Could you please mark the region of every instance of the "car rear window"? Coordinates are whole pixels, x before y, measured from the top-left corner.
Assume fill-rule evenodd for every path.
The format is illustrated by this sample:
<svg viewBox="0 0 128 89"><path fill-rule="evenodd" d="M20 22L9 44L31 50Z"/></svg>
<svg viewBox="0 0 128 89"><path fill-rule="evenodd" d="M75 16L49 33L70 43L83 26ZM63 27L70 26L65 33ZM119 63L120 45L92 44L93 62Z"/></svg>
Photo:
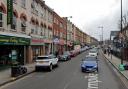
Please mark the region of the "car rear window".
<svg viewBox="0 0 128 89"><path fill-rule="evenodd" d="M37 60L44 60L49 59L49 57L37 57Z"/></svg>
<svg viewBox="0 0 128 89"><path fill-rule="evenodd" d="M90 51L90 53L96 53L96 51L92 51L94 50Z"/></svg>

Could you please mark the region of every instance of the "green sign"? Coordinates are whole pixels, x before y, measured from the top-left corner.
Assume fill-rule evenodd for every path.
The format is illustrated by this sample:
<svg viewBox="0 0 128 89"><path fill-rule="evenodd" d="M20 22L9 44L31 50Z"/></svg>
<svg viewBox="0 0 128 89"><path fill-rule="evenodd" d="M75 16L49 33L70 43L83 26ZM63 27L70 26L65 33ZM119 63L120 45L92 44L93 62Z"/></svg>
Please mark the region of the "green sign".
<svg viewBox="0 0 128 89"><path fill-rule="evenodd" d="M0 35L0 45L29 45L30 43L30 38L17 37L11 36Z"/></svg>
<svg viewBox="0 0 128 89"><path fill-rule="evenodd" d="M13 0L7 0L7 24L12 24L13 14Z"/></svg>

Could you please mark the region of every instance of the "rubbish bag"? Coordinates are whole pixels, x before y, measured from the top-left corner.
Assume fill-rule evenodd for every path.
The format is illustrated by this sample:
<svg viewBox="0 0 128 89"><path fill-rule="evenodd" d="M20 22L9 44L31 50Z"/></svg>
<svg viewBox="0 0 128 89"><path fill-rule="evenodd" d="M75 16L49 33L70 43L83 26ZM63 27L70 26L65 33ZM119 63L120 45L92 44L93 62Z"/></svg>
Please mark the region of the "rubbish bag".
<svg viewBox="0 0 128 89"><path fill-rule="evenodd" d="M119 69L120 71L124 71L125 69L124 68L124 64L120 64L119 67Z"/></svg>

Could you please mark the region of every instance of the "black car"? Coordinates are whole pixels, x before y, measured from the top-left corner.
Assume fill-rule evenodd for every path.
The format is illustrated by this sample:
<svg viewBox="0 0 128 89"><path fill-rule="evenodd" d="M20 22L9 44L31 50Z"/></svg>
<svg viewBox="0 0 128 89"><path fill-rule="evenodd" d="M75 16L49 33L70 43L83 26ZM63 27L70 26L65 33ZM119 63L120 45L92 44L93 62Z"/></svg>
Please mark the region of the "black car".
<svg viewBox="0 0 128 89"><path fill-rule="evenodd" d="M71 59L71 55L69 51L68 51L64 52L64 54L60 55L59 56L59 60L62 61L66 61Z"/></svg>

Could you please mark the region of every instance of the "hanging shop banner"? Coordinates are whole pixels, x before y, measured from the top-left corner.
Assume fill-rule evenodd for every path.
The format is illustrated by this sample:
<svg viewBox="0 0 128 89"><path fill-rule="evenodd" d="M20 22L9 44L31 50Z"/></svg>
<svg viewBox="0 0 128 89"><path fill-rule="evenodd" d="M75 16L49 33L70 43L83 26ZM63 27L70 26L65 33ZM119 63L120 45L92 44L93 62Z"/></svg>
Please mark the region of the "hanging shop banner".
<svg viewBox="0 0 128 89"><path fill-rule="evenodd" d="M12 24L13 12L13 0L7 0L7 24Z"/></svg>
<svg viewBox="0 0 128 89"><path fill-rule="evenodd" d="M30 38L17 37L11 36L0 35L0 45L29 45L30 43Z"/></svg>

